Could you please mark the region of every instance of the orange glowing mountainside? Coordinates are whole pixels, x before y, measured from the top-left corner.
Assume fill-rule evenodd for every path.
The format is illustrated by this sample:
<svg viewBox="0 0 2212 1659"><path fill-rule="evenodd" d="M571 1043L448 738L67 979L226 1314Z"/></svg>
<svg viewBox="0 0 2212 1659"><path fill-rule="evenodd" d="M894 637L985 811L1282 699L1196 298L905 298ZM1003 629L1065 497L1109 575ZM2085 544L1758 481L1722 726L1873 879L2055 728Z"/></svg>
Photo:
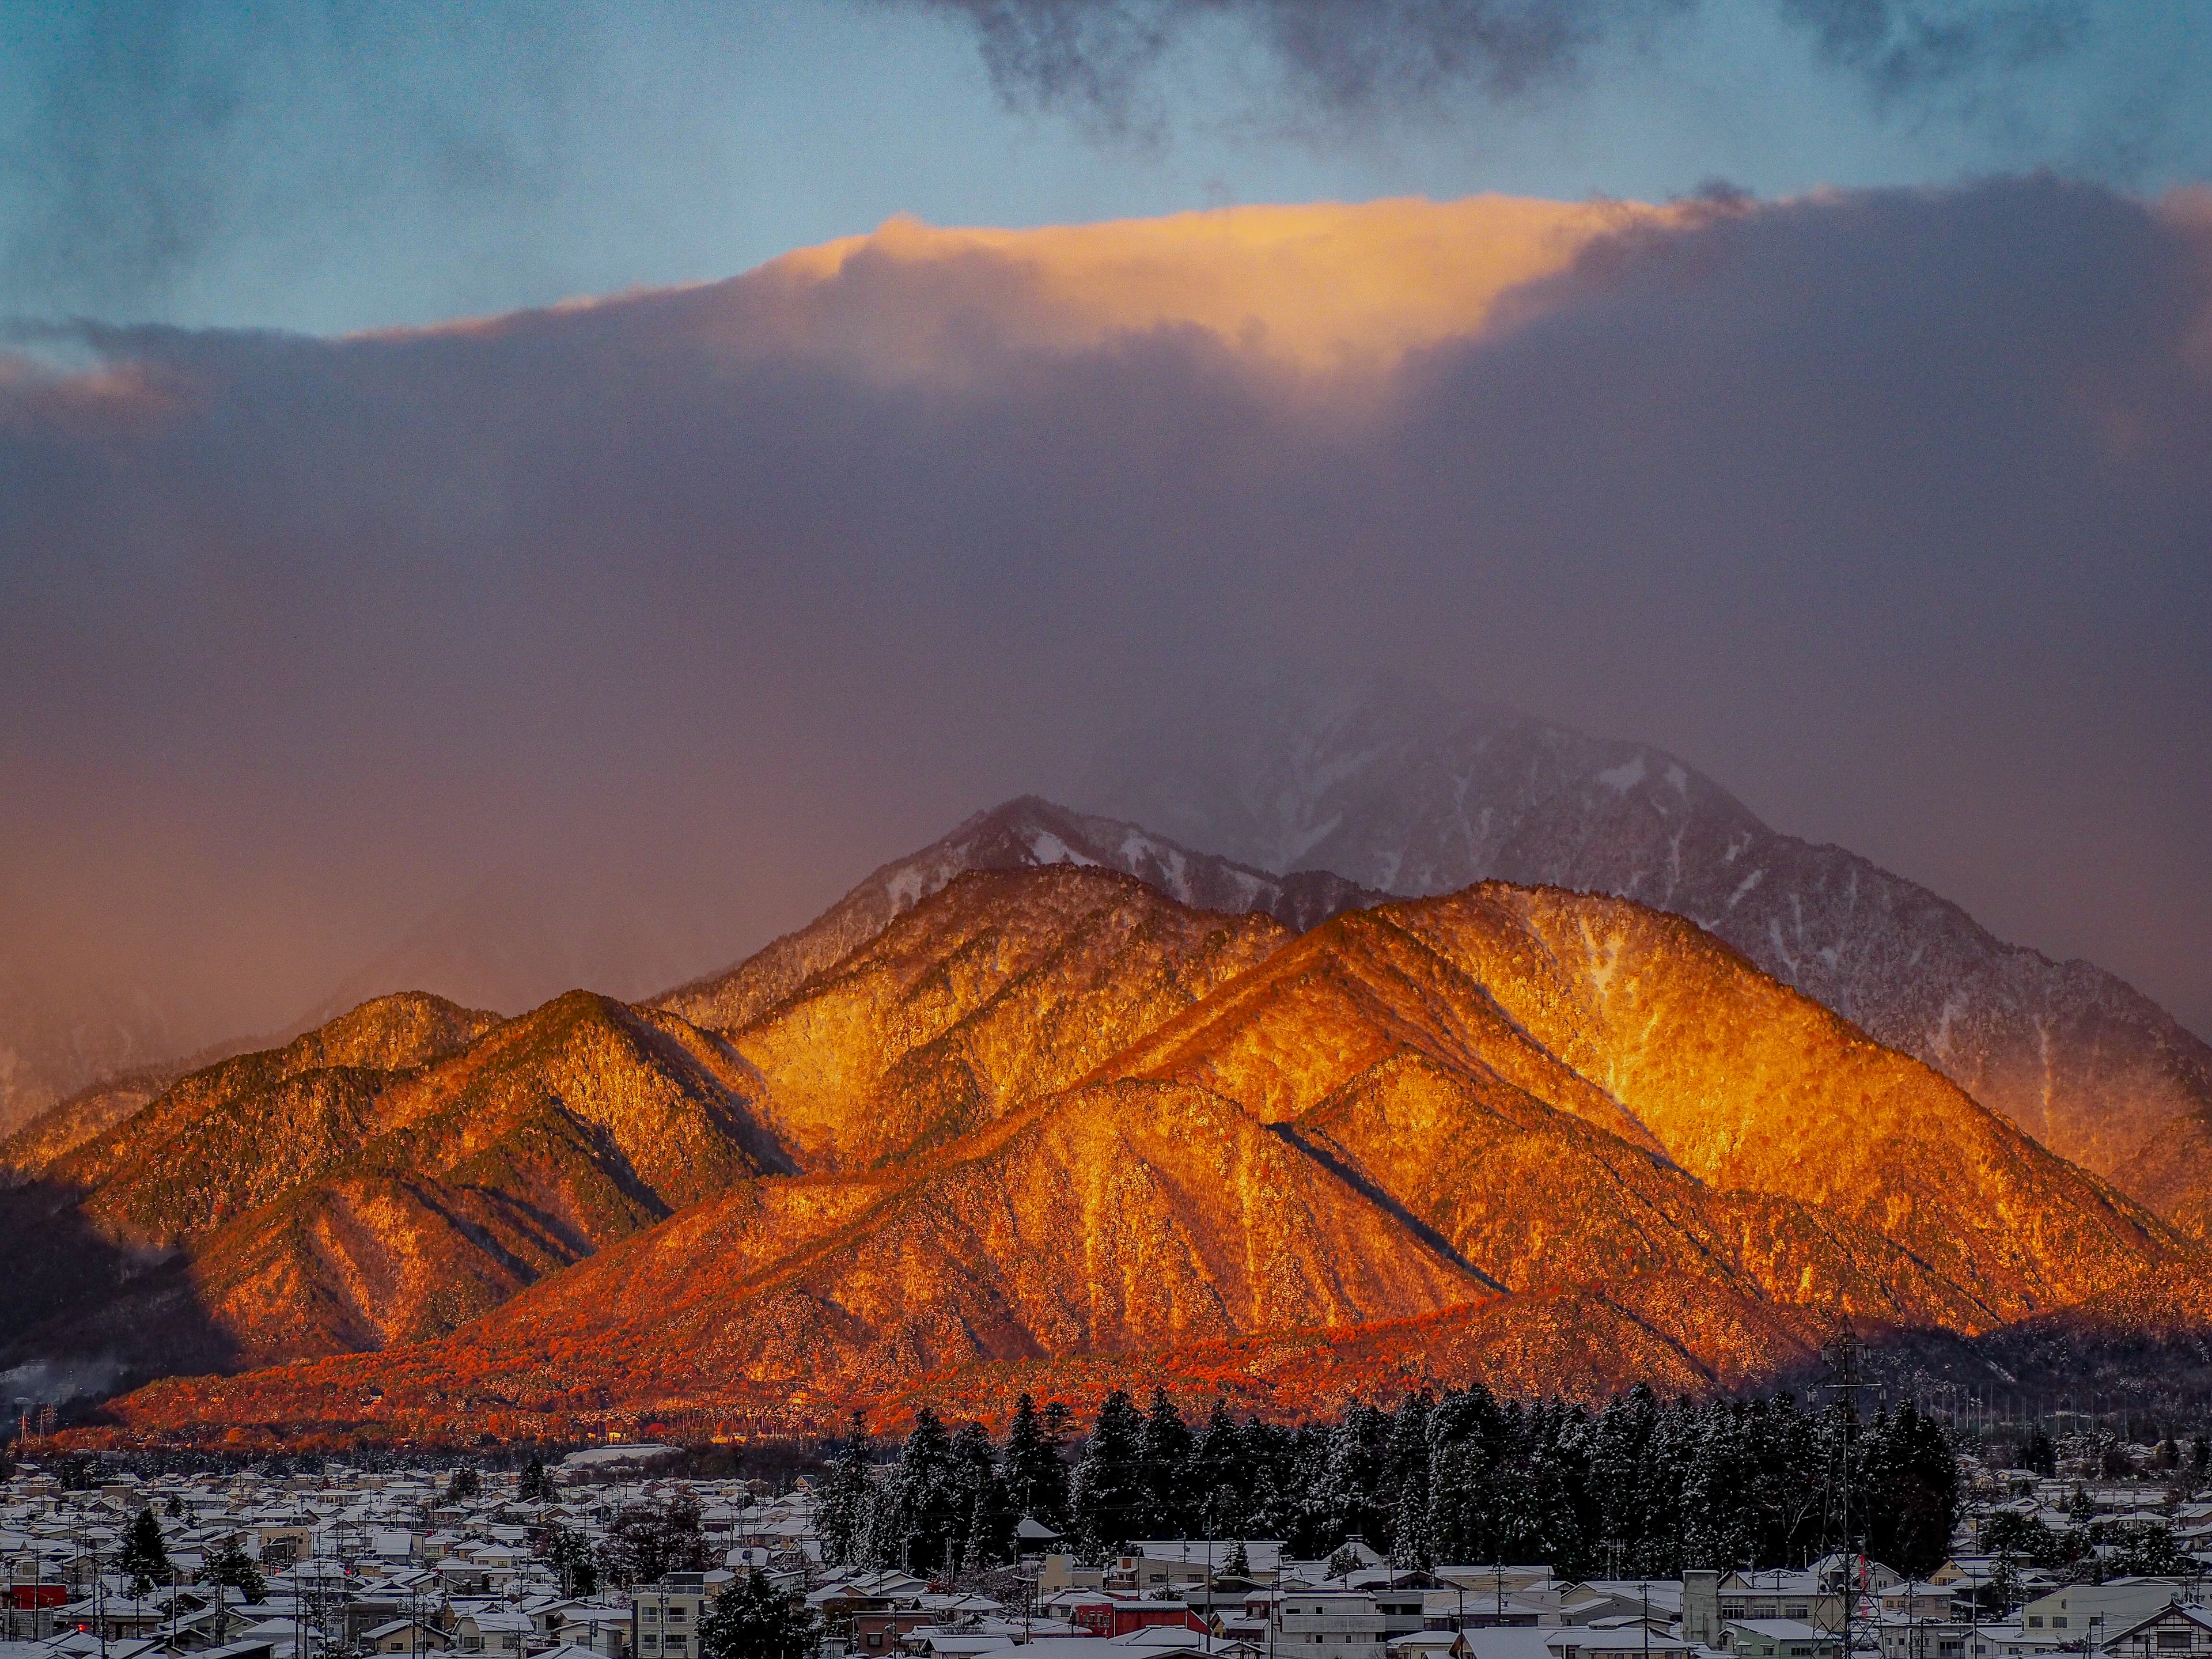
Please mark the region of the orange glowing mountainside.
<svg viewBox="0 0 2212 1659"><path fill-rule="evenodd" d="M1342 914L1301 934L1267 916L1197 911L1122 873L1059 860L957 877L728 1030L652 1016L714 1063L726 1120L756 1152L692 1170L695 1201L587 1242L603 1246L439 1339L235 1376L155 1382L112 1406L124 1431L185 1434L246 1422L372 1432L546 1431L603 1412L775 1409L826 1419L860 1401L988 1405L1013 1383L1081 1395L1154 1376L1228 1386L1290 1412L1423 1378L1595 1394L1643 1376L1674 1388L1735 1387L1785 1375L1833 1321L1973 1339L2081 1306L2120 1308L2147 1283L2202 1283L2200 1248L1912 1060L1881 1047L1685 921L1620 900L1498 885ZM493 1047L501 1026L411 1087ZM712 985L684 993L702 1018L714 1006Z"/></svg>
<svg viewBox="0 0 2212 1659"><path fill-rule="evenodd" d="M823 918L729 971L638 1009L578 991L509 1022L420 994L380 998L279 1049L228 1060L168 1083L94 1091L52 1109L0 1146L0 1251L23 1267L0 1287L0 1365L59 1358L112 1365L132 1381L168 1371L225 1370L438 1336L570 1263L749 1175L866 1165L955 1138L1012 1102L1065 1085L1316 920L1368 896L1329 875L1279 878L1150 838L1133 827L1022 799L970 820L939 843L872 875ZM966 868L1028 869L1052 860L1124 866L1146 877L1026 906L939 907L889 933L886 927ZM742 1053L726 1035L750 1026Z"/></svg>

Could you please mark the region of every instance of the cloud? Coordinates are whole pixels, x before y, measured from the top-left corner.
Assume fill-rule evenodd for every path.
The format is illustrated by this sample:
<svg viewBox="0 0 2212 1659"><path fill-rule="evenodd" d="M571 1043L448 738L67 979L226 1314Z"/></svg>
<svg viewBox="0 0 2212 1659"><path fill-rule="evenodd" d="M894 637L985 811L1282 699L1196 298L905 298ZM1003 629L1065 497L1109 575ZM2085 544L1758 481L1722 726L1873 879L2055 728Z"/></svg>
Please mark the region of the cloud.
<svg viewBox="0 0 2212 1659"><path fill-rule="evenodd" d="M1595 240L1681 221L1691 210L1628 204L1565 204L1489 195L1440 204L1419 199L1215 209L1152 219L1017 231L933 228L908 217L875 231L775 259L745 281L749 296L778 295L771 339L778 350L798 343L867 372L951 372L973 347L1072 349L1159 328L1196 328L1243 355L1305 368L1389 369L1410 350L1480 333L1500 301L1529 283L1565 271Z"/></svg>
<svg viewBox="0 0 2212 1659"><path fill-rule="evenodd" d="M1810 31L1822 61L1863 78L1877 99L1885 103L1907 100L1988 71L2012 71L2066 55L2090 35L2089 14L2076 0L2002 0L1996 4L1929 5L1902 0L1783 0L1783 15Z"/></svg>
<svg viewBox="0 0 2212 1659"><path fill-rule="evenodd" d="M1094 753L1260 666L1397 671L1685 754L1786 830L1845 842L1965 902L2008 936L2103 961L2207 1025L2212 761L2201 738L2212 617L2212 380L2203 366L2212 272L2201 210L2039 180L1617 213L1502 200L1280 210L1045 233L945 232L907 223L722 282L453 326L338 339L155 329L81 330L97 368L0 375L0 939L21 957L191 1011L206 1039L279 1024L489 871L624 907L703 969L807 918L864 872L996 798L1071 785Z"/></svg>
<svg viewBox="0 0 2212 1659"><path fill-rule="evenodd" d="M972 27L995 88L1016 108L1073 110L1111 131L1125 132L1145 118L1139 106L1147 84L1175 54L1209 29L1225 25L1247 30L1272 58L1291 99L1340 118L1470 88L1492 100L1518 98L1573 78L1589 47L1617 33L1643 31L1692 9L1695 0L1381 0L1352 9L1318 0L919 0L919 3L960 16Z"/></svg>
<svg viewBox="0 0 2212 1659"><path fill-rule="evenodd" d="M1010 108L1069 113L1101 133L1159 138L1170 128L1175 70L1213 44L1227 61L1266 65L1248 88L1277 123L1312 137L1337 139L1407 115L1510 106L1582 87L1595 59L1609 51L1646 61L1686 46L1702 0L1382 0L1354 7L1305 0L899 0L956 18L972 31L994 88ZM2013 85L2021 70L2058 64L2094 45L2104 31L2082 0L1771 0L1770 13L1804 40L1817 65L1862 85L1876 113L1914 122L1938 119L1999 131L2016 140L2040 125L2037 91ZM2087 160L2124 171L2141 168L2162 137L2163 110L2191 95L2156 65L2134 65L2119 85L2090 94L2092 131L2072 139ZM1741 17L1715 15L1714 27L1741 27Z"/></svg>

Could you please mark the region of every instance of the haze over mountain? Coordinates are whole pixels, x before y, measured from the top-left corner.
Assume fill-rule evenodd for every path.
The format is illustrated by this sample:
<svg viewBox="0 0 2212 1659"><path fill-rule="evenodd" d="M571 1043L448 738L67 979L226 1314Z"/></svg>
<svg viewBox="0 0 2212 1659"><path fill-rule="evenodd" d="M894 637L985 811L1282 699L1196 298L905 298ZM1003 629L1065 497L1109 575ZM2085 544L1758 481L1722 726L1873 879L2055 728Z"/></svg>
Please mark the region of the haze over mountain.
<svg viewBox="0 0 2212 1659"><path fill-rule="evenodd" d="M1383 892L1426 896L1491 878L1620 895L1691 918L1774 975L1896 1048L1924 1060L2067 1158L2082 1164L2199 1237L2212 1232L2212 1048L2130 985L2084 961L2056 962L1997 939L1954 903L1843 848L1775 832L1719 784L1651 744L1599 738L1501 707L1451 702L1416 684L1378 680L1325 688L1284 686L1225 696L1208 717L1164 726L1091 780L1084 798L1189 842L1274 871L1326 868Z"/></svg>

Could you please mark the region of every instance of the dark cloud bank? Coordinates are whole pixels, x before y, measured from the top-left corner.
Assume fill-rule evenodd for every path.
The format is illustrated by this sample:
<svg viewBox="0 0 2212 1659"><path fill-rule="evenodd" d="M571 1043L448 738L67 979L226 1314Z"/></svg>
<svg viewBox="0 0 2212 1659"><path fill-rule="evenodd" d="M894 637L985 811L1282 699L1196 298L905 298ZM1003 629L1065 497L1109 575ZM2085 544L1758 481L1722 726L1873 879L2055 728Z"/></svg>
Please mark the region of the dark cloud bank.
<svg viewBox="0 0 2212 1659"><path fill-rule="evenodd" d="M1066 788L1096 750L1259 668L1403 672L1683 753L1786 830L1841 841L1962 901L2004 934L2102 961L2212 1030L2212 278L2204 207L2032 180L1723 210L1600 244L1480 336L1417 352L1379 386L1304 380L1194 329L1165 326L1077 349L1012 345L1008 324L1032 302L1020 264L979 253L932 272L863 256L805 295L756 276L453 331L328 342L248 334L91 332L104 368L66 379L11 359L0 388L0 957L187 1006L204 1034L289 1019L433 905L516 872L640 906L702 966L804 919L875 863L1017 790ZM927 337L925 368L848 344Z"/></svg>
<svg viewBox="0 0 2212 1659"><path fill-rule="evenodd" d="M899 0L970 27L999 94L1014 107L1070 112L1108 131L1121 131L1167 118L1167 75L1194 43L1210 34L1232 43L1231 54L1260 68L1247 90L1300 125L1365 125L1424 107L1444 109L1547 95L1577 82L1601 50L1623 46L1650 57L1667 51L1703 0ZM2095 40L2101 22L2081 0L1759 0L1797 34L1820 65L1860 82L1879 114L1980 124L2017 120L2026 112L2004 84L2019 70L2064 58ZM2108 161L2149 139L2144 118L2160 95L2142 82L2108 89L2103 118L2133 118L2136 144L2108 146Z"/></svg>

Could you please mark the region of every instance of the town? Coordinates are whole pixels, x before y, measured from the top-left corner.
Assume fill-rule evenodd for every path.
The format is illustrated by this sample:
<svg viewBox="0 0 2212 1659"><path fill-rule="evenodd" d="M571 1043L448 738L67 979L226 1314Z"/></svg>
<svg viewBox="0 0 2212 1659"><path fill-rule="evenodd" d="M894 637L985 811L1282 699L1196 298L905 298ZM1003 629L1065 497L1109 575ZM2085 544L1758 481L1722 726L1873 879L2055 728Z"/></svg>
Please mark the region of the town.
<svg viewBox="0 0 2212 1659"><path fill-rule="evenodd" d="M1117 1537L1116 1514L1145 1520L1146 1453L1182 1434L1175 1479L1266 1430L1221 1413L1193 1433L1162 1395L1148 1417L1117 1394L1071 1459L1065 1411L1023 1400L1002 1443L972 1425L951 1437L924 1411L894 1455L856 1425L829 1458L785 1477L680 1474L690 1453L653 1443L602 1444L522 1463L331 1456L222 1470L134 1468L129 1457L25 1450L0 1491L0 1549L7 1583L0 1659L342 1659L451 1655L507 1659L966 1659L1202 1655L1237 1659L2018 1659L2049 1652L2161 1659L2212 1655L2203 1575L2212 1560L2212 1502L2198 1443L2130 1444L2091 1434L2010 1443L2034 1468L2006 1467L1960 1450L1942 1539L1902 1533L1875 1507L1917 1502L1863 1486L1862 1523L1811 1469L1799 1562L1708 1559L1656 1573L1644 1541L1624 1575L1620 1543L1578 1547L1571 1559L1454 1559L1431 1524L1407 1522L1343 1535ZM971 1502L960 1537L925 1514L965 1459L1017 1502L1001 1527ZM1316 1437L1340 1462L1362 1443L1382 1455L1417 1406L1350 1415ZM1652 1432L1718 1435L1756 1407L1659 1407L1644 1401ZM1883 1535L1921 1558L1899 1563L1820 1542ZM1417 1403L1430 1441L1449 1401ZM1705 1501L1758 1503L1750 1481Z"/></svg>

